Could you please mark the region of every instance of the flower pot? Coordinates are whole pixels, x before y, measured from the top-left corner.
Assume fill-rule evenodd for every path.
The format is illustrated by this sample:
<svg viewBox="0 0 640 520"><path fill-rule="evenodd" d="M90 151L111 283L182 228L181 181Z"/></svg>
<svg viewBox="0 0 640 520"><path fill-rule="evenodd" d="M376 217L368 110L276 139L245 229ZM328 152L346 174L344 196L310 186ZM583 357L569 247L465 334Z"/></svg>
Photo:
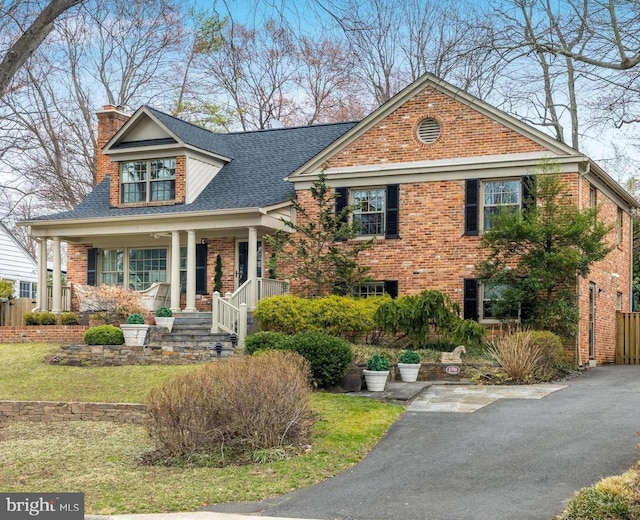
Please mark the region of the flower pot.
<svg viewBox="0 0 640 520"><path fill-rule="evenodd" d="M398 367L400 372L402 382L415 382L417 379L421 365L420 363L414 364L398 363Z"/></svg>
<svg viewBox="0 0 640 520"><path fill-rule="evenodd" d="M145 341L149 326L150 325L144 324L121 324L120 327L122 329L126 346L143 346Z"/></svg>
<svg viewBox="0 0 640 520"><path fill-rule="evenodd" d="M366 386L369 391L384 391L389 372L390 371L374 371L365 369L363 372L365 377Z"/></svg>
<svg viewBox="0 0 640 520"><path fill-rule="evenodd" d="M169 333L171 333L175 319L174 317L157 317L156 315L155 320L157 326L167 328Z"/></svg>

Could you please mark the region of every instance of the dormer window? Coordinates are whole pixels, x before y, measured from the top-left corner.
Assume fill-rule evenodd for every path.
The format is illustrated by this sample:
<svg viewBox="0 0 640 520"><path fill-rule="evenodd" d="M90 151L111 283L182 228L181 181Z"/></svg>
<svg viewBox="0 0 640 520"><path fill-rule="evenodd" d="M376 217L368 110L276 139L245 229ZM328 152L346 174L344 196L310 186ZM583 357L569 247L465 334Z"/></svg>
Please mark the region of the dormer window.
<svg viewBox="0 0 640 520"><path fill-rule="evenodd" d="M176 158L171 158L120 162L121 203L140 203L175 200Z"/></svg>

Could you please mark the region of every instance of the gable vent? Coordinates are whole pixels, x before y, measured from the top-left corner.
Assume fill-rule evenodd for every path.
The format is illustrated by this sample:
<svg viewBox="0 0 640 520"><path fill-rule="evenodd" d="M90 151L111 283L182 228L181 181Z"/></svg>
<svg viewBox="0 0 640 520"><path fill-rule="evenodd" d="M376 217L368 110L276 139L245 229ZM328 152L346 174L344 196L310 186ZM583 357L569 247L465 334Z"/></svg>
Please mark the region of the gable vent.
<svg viewBox="0 0 640 520"><path fill-rule="evenodd" d="M424 143L428 144L432 143L436 141L440 135L440 126L437 120L432 118L425 118L418 126L417 131L417 135L420 141Z"/></svg>

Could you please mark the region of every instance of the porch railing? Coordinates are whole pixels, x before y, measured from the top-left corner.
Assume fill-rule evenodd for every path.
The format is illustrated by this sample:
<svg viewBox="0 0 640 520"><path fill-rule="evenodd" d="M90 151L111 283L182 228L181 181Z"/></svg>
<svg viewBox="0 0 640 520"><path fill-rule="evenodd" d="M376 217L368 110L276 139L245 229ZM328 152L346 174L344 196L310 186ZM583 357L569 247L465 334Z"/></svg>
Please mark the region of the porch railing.
<svg viewBox="0 0 640 520"><path fill-rule="evenodd" d="M238 335L238 345L243 346L246 338L248 311L254 309L249 309L249 295L252 288L253 280L247 280L233 293L227 293L223 298L218 291L213 293L212 302L212 333L225 332L230 334L234 333ZM289 281L257 278L258 300L273 296L289 293Z"/></svg>
<svg viewBox="0 0 640 520"><path fill-rule="evenodd" d="M71 311L71 284L62 285L62 296L61 301L62 311ZM46 290L47 296L47 308L52 310L53 300L53 289L52 285L48 285Z"/></svg>

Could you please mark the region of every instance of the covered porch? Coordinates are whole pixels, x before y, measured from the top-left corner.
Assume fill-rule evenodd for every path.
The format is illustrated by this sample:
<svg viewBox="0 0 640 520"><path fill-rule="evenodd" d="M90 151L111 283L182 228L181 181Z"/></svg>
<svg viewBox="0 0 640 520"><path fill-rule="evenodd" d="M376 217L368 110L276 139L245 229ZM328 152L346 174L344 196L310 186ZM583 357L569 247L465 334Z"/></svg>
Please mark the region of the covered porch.
<svg viewBox="0 0 640 520"><path fill-rule="evenodd" d="M119 285L142 293L159 284L166 288L165 304L174 312L210 311L215 290L232 299L234 304L246 304L248 311L253 310L260 299L288 291L288 282L265 276L268 256L262 239L264 235L283 228L282 222L261 208L233 214L204 214L145 215L124 219L89 219L85 221L33 221L23 223L30 226L30 233L39 242L37 309L59 313L67 308L65 290L62 284L62 265L63 243L67 246L67 279L72 288L75 308L79 294L73 288L77 286ZM47 249L53 250L53 285L47 295Z"/></svg>

